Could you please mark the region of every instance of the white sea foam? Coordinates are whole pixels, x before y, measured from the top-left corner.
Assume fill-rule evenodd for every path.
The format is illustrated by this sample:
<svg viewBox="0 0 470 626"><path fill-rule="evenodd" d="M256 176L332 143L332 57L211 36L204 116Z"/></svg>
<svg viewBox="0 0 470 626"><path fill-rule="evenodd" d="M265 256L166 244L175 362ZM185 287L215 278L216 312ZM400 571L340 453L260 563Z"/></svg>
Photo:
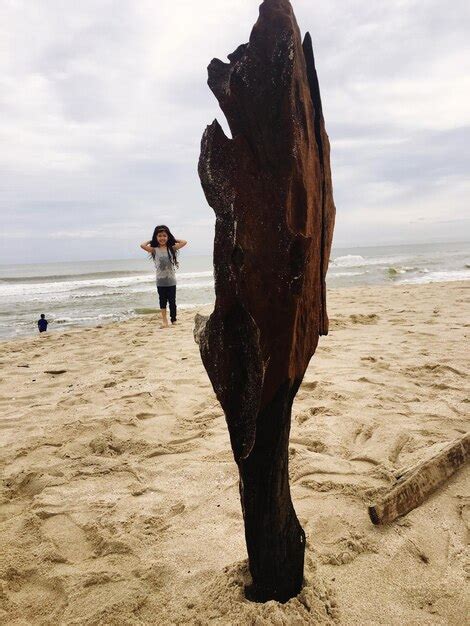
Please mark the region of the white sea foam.
<svg viewBox="0 0 470 626"><path fill-rule="evenodd" d="M88 322L98 320L115 319L117 320L122 318L122 315L114 313L112 314L98 314L94 316L80 316L74 317L68 316L58 317L53 320L53 323L60 324L68 324Z"/></svg>
<svg viewBox="0 0 470 626"><path fill-rule="evenodd" d="M355 255L347 254L349 255L340 256L333 259L331 266L333 267L358 267L374 265L385 265L395 263L400 260L400 257L374 257L366 258L360 255Z"/></svg>
<svg viewBox="0 0 470 626"><path fill-rule="evenodd" d="M424 275L407 278L399 281L400 284L421 284L433 282L448 282L470 280L470 270L441 271L430 272Z"/></svg>
<svg viewBox="0 0 470 626"><path fill-rule="evenodd" d="M178 309L185 309L183 310L191 309L200 308L214 304L213 301L207 301L209 302L204 302L196 304L182 304L178 305Z"/></svg>
<svg viewBox="0 0 470 626"><path fill-rule="evenodd" d="M200 282L194 283L178 283L177 288L180 289L195 289L212 287L214 286L214 282L213 280L211 281Z"/></svg>
<svg viewBox="0 0 470 626"><path fill-rule="evenodd" d="M55 282L31 283L9 283L0 285L0 295L10 296L15 295L33 295L39 293L43 294L52 293L62 293L89 288L127 286L129 285L148 282L155 279L150 275L146 274L131 277L127 276L125 277L82 280L75 280Z"/></svg>
<svg viewBox="0 0 470 626"><path fill-rule="evenodd" d="M357 267L365 264L365 258L359 255L345 255L336 258L332 260L331 266L336 267Z"/></svg>
<svg viewBox="0 0 470 626"><path fill-rule="evenodd" d="M213 271L202 271L204 272L185 273L181 273L177 272L177 278L181 279L182 278L201 278L206 277L213 276Z"/></svg>
<svg viewBox="0 0 470 626"><path fill-rule="evenodd" d="M106 295L117 295L124 292L145 292L155 289L155 275L151 274L87 280L76 280L56 282L32 283L14 283L0 284L0 295L10 299L17 297L26 297L31 301L62 301L72 297L76 298ZM185 279L185 282L178 284L179 289L193 289L213 286L213 281L201 281L191 282L191 279L196 279L212 277L212 272L198 272L177 274L177 279ZM39 293L42 297L38 298Z"/></svg>
<svg viewBox="0 0 470 626"><path fill-rule="evenodd" d="M347 277L363 275L367 273L367 269L366 271L358 271L340 272L336 272L334 273L334 277Z"/></svg>

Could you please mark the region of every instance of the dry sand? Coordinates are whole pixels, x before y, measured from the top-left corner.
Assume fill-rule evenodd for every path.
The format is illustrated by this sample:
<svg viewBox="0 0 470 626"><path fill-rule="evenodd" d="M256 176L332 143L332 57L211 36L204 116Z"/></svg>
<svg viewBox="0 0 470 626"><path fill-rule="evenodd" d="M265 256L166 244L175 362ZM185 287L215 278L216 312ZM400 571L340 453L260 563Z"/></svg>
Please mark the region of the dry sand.
<svg viewBox="0 0 470 626"><path fill-rule="evenodd" d="M242 587L248 576L236 471L223 416L202 365L192 335L194 311L181 313L181 324L166 331L159 330L155 315L98 328L51 334L1 344L0 423L3 480L0 496L0 623L5 624L360 624L464 624L468 601L464 586L470 572L468 545L470 526L469 470L462 469L420 507L388 527L373 527L366 506L393 483L395 472L430 455L469 428L466 385L469 282L417 286L336 290L329 293L330 336L322 338L295 401L292 421L290 475L294 505L308 537L304 589L298 597L283 605L273 602L260 605L244 601Z"/></svg>

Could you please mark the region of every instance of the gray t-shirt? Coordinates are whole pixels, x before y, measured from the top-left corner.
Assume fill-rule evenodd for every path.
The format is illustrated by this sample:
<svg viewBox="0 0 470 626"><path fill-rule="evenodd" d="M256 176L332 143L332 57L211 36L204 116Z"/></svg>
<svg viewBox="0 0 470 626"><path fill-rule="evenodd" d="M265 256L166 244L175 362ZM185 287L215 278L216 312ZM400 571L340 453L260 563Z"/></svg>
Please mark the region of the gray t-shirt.
<svg viewBox="0 0 470 626"><path fill-rule="evenodd" d="M159 248L155 248L155 254L154 261L156 269L156 286L172 286L176 285L176 281L175 268L168 255L167 249Z"/></svg>

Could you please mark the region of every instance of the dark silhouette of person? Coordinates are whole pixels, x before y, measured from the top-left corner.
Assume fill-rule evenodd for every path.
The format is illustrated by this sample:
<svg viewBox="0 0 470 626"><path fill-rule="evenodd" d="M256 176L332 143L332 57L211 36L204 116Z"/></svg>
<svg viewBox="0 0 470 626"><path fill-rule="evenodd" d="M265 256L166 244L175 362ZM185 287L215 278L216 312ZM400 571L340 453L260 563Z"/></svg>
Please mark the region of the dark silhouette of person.
<svg viewBox="0 0 470 626"><path fill-rule="evenodd" d="M37 323L38 324L38 328L40 333L47 331L48 322L45 318L45 314L41 314L40 318Z"/></svg>

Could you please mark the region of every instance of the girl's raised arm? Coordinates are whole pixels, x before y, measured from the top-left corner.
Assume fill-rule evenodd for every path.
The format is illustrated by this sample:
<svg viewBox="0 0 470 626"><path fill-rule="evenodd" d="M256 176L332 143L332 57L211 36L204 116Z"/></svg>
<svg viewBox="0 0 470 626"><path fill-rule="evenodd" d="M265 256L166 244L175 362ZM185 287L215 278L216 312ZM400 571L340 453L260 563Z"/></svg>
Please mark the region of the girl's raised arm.
<svg viewBox="0 0 470 626"><path fill-rule="evenodd" d="M144 250L150 253L154 252L153 251L153 248L149 245L151 242L151 240L150 240L139 245Z"/></svg>
<svg viewBox="0 0 470 626"><path fill-rule="evenodd" d="M179 240L175 239L176 243L173 247L174 250L177 250L183 247L187 244L187 241L185 240Z"/></svg>

